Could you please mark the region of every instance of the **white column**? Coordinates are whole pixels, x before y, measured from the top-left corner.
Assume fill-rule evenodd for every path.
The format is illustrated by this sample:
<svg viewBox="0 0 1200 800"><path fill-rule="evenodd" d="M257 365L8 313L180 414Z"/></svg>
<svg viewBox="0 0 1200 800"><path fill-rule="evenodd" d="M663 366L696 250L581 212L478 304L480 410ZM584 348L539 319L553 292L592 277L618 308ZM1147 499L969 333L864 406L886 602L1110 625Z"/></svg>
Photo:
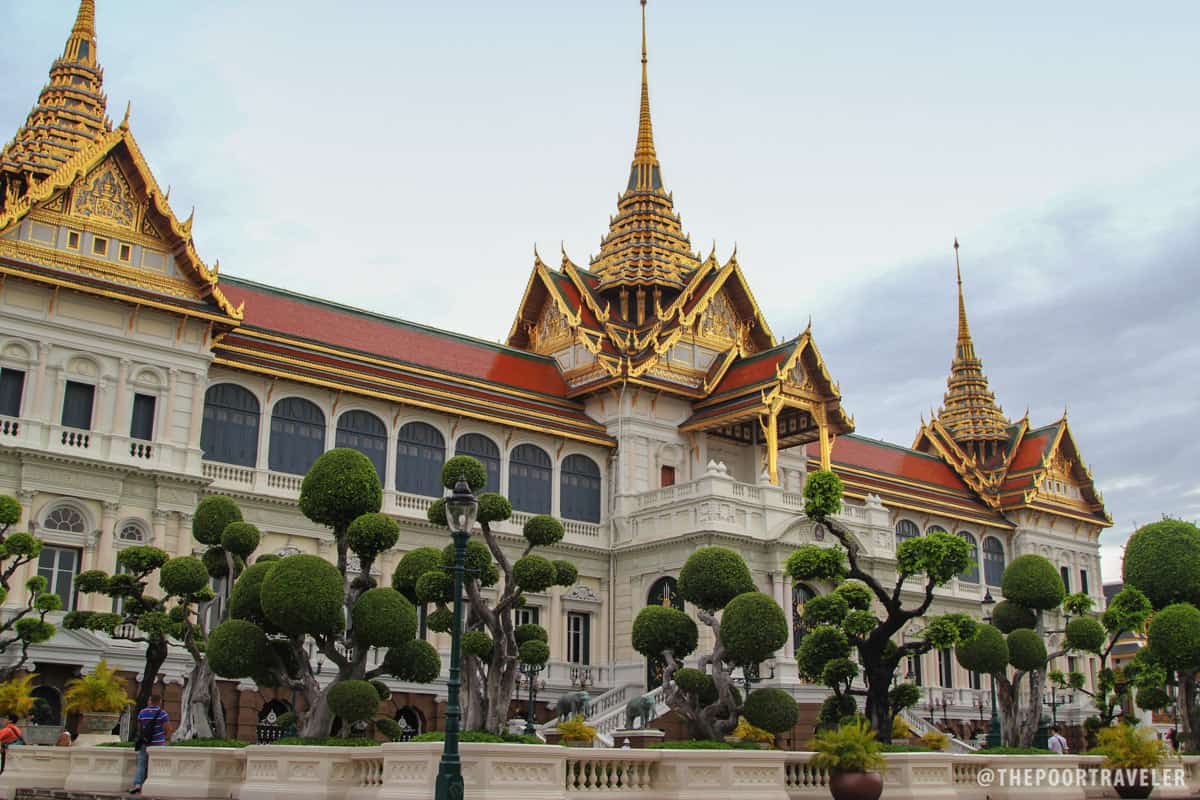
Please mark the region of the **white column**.
<svg viewBox="0 0 1200 800"><path fill-rule="evenodd" d="M128 376L131 360L123 358L119 362L118 375L116 381L115 393L109 430L115 433L123 432L122 421L131 422L130 414L126 411L128 392Z"/></svg>
<svg viewBox="0 0 1200 800"><path fill-rule="evenodd" d="M31 401L25 405L25 416L29 418L44 420L50 419L50 414L46 407L47 383L46 373L52 345L45 343L38 343L38 355L34 372L34 379L31 394Z"/></svg>
<svg viewBox="0 0 1200 800"><path fill-rule="evenodd" d="M775 593L775 599L784 613L788 631L786 640L782 650L782 659L793 660L795 653L794 630L789 593L789 582L786 573L776 572L772 574L772 582Z"/></svg>
<svg viewBox="0 0 1200 800"><path fill-rule="evenodd" d="M203 417L203 412L207 381L205 374L197 372L191 374L192 382L192 392L191 417L189 421L189 434L187 446L191 448L199 448Z"/></svg>
<svg viewBox="0 0 1200 800"><path fill-rule="evenodd" d="M168 386L161 420L158 428L160 432L158 437L160 441L171 443L176 441L173 427L174 413L177 401L176 397L178 386L179 369L171 368L168 372Z"/></svg>

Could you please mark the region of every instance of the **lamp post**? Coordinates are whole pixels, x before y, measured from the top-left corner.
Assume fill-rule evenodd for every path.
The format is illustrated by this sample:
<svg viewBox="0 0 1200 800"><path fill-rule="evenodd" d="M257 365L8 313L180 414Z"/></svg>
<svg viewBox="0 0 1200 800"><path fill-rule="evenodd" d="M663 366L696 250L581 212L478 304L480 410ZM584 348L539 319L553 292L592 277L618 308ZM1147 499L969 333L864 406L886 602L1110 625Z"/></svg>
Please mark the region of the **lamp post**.
<svg viewBox="0 0 1200 800"><path fill-rule="evenodd" d="M995 675L990 674L991 714L986 740L987 748L1000 747L1002 740L1001 727L997 709L997 701ZM990 625L992 619L992 607L996 602L990 593L990 587L981 602L984 610L984 621Z"/></svg>
<svg viewBox="0 0 1200 800"><path fill-rule="evenodd" d="M538 676L545 667L545 665L528 664L520 662L518 668L528 684L528 698L526 724L524 734L532 736L536 735L536 729L534 721L534 714L538 685Z"/></svg>
<svg viewBox="0 0 1200 800"><path fill-rule="evenodd" d="M935 708L933 696L933 690L932 686L927 687L928 699L929 722L932 727L936 728L935 712Z"/></svg>
<svg viewBox="0 0 1200 800"><path fill-rule="evenodd" d="M460 476L451 495L445 502L447 522L451 532L454 546L453 585L453 617L449 674L447 685L447 706L445 740L436 783L435 800L461 800L464 794L459 745L461 710L459 703L460 675L460 645L463 617L462 595L464 579L466 546L478 512L478 504L464 476Z"/></svg>
<svg viewBox="0 0 1200 800"><path fill-rule="evenodd" d="M1050 692L1050 700L1047 702L1043 696L1043 704L1051 706L1052 712L1052 725L1057 725L1057 707L1069 704L1072 700L1071 693L1066 694L1062 700L1057 699L1057 688L1051 683Z"/></svg>

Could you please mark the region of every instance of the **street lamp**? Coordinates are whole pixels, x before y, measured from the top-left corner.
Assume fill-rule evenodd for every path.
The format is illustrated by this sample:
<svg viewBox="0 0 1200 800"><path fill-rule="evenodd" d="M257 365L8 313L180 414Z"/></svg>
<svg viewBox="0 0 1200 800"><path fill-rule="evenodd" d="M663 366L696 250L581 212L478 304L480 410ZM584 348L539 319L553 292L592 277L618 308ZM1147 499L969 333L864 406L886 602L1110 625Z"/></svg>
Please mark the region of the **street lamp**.
<svg viewBox="0 0 1200 800"><path fill-rule="evenodd" d="M1050 699L1048 702L1043 695L1043 704L1051 707L1052 711L1052 725L1057 725L1057 708L1071 703L1073 698L1070 692L1066 693L1061 701L1057 697L1057 687L1053 684L1050 685Z"/></svg>
<svg viewBox="0 0 1200 800"><path fill-rule="evenodd" d="M986 744L988 748L999 747L1002 741L1000 721L997 710L997 701L995 675L991 673L990 678L991 708L991 717L986 738ZM992 620L992 607L996 602L990 593L989 587L981 603L984 611L984 622L990 624Z"/></svg>
<svg viewBox="0 0 1200 800"><path fill-rule="evenodd" d="M517 667L528 683L528 698L526 724L524 731L525 735L533 736L537 734L534 722L534 714L538 685L538 675L545 668L545 664L529 664L522 662Z"/></svg>
<svg viewBox="0 0 1200 800"><path fill-rule="evenodd" d="M478 512L478 504L464 476L460 476L451 495L445 502L446 516L454 544L453 587L453 617L449 674L447 685L448 698L444 747L436 783L435 800L461 800L465 794L458 745L461 711L459 703L460 673L460 645L463 617L462 597L465 567L464 565L466 546Z"/></svg>

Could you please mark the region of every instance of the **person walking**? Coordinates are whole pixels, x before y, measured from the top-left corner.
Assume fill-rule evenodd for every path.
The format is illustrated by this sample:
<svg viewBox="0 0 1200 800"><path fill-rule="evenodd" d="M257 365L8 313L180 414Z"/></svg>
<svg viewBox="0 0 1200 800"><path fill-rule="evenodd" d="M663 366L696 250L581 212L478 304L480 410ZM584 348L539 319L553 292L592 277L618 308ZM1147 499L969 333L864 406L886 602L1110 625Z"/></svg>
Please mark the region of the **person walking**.
<svg viewBox="0 0 1200 800"><path fill-rule="evenodd" d="M0 728L0 774L4 771L6 765L7 755L7 750L11 744L24 744L23 733L20 727L17 726L18 719L17 715L11 713L7 715L7 722L3 728Z"/></svg>
<svg viewBox="0 0 1200 800"><path fill-rule="evenodd" d="M150 748L165 745L170 731L169 715L161 706L161 695L155 692L150 696L148 705L140 711L137 718L138 730L135 745L137 758L135 775L130 794L140 794L148 772Z"/></svg>
<svg viewBox="0 0 1200 800"><path fill-rule="evenodd" d="M1053 753L1061 755L1068 753L1068 745L1066 739L1062 736L1061 731L1059 726L1055 725L1052 730L1053 735L1049 738L1048 747Z"/></svg>

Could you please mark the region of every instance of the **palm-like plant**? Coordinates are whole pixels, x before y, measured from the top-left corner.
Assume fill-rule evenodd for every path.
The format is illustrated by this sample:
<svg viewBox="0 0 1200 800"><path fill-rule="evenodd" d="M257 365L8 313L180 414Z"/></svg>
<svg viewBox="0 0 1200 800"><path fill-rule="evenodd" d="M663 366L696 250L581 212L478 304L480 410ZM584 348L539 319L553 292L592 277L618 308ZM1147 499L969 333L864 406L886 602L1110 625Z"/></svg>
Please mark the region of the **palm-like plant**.
<svg viewBox="0 0 1200 800"><path fill-rule="evenodd" d="M1102 730L1097 734L1098 748L1105 756L1104 766L1110 769L1152 769L1161 766L1167 756L1167 751L1165 746L1152 729L1123 723Z"/></svg>
<svg viewBox="0 0 1200 800"><path fill-rule="evenodd" d="M869 772L882 767L885 761L880 754L882 744L875 739L875 733L865 719L859 719L835 729L820 731L810 744L815 754L811 761L812 766L838 773Z"/></svg>
<svg viewBox="0 0 1200 800"><path fill-rule="evenodd" d="M105 660L101 660L91 674L81 676L68 682L64 696L64 710L68 713L119 713L133 702L127 692L123 681L118 678L115 671L109 668Z"/></svg>
<svg viewBox="0 0 1200 800"><path fill-rule="evenodd" d="M15 677L0 684L0 716L14 714L21 718L28 715L34 707L35 699L32 693L32 682L37 675L31 673Z"/></svg>

